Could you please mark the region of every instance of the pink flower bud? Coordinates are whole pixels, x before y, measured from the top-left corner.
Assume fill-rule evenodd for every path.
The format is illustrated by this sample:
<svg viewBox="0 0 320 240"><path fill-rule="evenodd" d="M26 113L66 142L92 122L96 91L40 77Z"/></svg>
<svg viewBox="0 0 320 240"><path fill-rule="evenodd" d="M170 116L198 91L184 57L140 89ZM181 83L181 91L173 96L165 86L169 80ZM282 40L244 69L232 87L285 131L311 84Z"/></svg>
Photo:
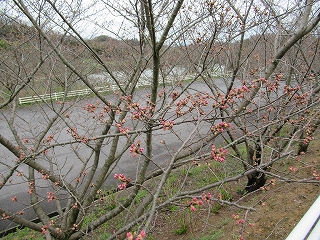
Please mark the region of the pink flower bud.
<svg viewBox="0 0 320 240"><path fill-rule="evenodd" d="M196 208L192 205L190 205L190 209L192 212L196 212Z"/></svg>

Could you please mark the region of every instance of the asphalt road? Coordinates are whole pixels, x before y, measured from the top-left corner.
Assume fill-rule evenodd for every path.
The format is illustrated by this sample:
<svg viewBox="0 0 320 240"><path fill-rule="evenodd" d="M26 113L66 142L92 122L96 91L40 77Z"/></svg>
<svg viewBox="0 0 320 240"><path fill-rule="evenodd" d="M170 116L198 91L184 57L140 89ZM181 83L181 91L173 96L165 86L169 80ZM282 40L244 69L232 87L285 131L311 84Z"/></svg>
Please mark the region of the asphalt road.
<svg viewBox="0 0 320 240"><path fill-rule="evenodd" d="M72 145L79 155L76 155L69 145L54 148L49 154L56 162L51 166L45 157L36 161L38 161L45 166L61 170L61 174L66 175L66 180L71 181L75 179L81 171L82 165L79 159L90 158L90 152L87 147L80 145ZM24 210L24 217L31 219L36 218L33 210L28 208L27 203L30 201L28 191L28 186L24 178L16 177L17 173L14 173L11 185L3 187L0 191L0 207L14 213L18 211ZM18 118L16 119L14 124L19 127L20 131L25 131L25 138L36 138L46 126L47 122L54 114L49 108L43 105L41 109L36 106L31 106L18 109L17 114ZM156 132L153 148L153 160L158 164L164 166L170 160L170 156L165 145L160 143L161 140L165 140L167 146L173 154L181 144L181 139L186 139L190 132L194 129L194 125L188 125L184 124L183 126L174 126L176 137L161 129ZM133 159L130 153L126 151L122 158L110 175L106 183L107 187L115 186L119 183L113 177L114 173L123 173L133 179L141 162L138 156ZM85 127L90 129L91 133L98 132L101 130L101 126L93 125L93 121L84 118L82 108L70 108L71 113L70 116L72 122L79 123ZM46 181L41 179L41 174L37 174L37 184L41 186L38 190L39 197L48 212L56 210L54 201L48 203L45 197L50 189ZM0 154L1 158L0 175L9 171L8 166L13 166L16 158L6 149L0 144ZM70 141L70 134L67 134L67 127L58 122L51 127L51 131L59 142ZM3 112L0 116L0 131L2 135L9 139L13 138L11 131L3 116L10 113ZM6 220L0 220L0 232L5 230L14 226L14 224ZM195 83L192 88L204 92L208 91L207 87L202 83ZM110 149L110 144L107 143L103 146L102 155L108 156ZM20 172L28 173L28 165L22 164L16 169ZM210 126L203 122L203 127L199 134L206 134ZM18 201L13 203L10 199L17 196ZM144 140L142 136L139 138L143 144ZM150 166L150 170L156 166Z"/></svg>

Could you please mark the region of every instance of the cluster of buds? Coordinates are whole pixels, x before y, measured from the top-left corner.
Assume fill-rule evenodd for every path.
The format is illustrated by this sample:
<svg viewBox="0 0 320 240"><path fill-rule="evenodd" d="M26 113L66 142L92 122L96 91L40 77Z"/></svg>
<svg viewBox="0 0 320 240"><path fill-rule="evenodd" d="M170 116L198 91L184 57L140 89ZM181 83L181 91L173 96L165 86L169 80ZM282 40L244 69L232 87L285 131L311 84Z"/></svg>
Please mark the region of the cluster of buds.
<svg viewBox="0 0 320 240"><path fill-rule="evenodd" d="M199 198L194 197L192 200L187 202L187 206L190 206L190 210L193 212L196 212L197 210L195 206L199 206L204 204L203 203L202 199L197 199Z"/></svg>
<svg viewBox="0 0 320 240"><path fill-rule="evenodd" d="M131 116L132 119L135 120L143 119L143 116L141 112L140 111L138 112L133 112Z"/></svg>
<svg viewBox="0 0 320 240"><path fill-rule="evenodd" d="M90 140L88 138L84 136L80 136L77 131L76 128L69 128L67 131L68 134L72 134L71 135L75 140L80 141L84 143L86 143Z"/></svg>
<svg viewBox="0 0 320 240"><path fill-rule="evenodd" d="M254 75L259 69L258 68L257 68L250 69L250 73L249 71L250 75ZM257 56L255 56L255 59L259 59L259 57Z"/></svg>
<svg viewBox="0 0 320 240"><path fill-rule="evenodd" d="M128 95L126 96L120 96L120 99L126 101L128 105L130 102L131 104L132 99L132 95Z"/></svg>
<svg viewBox="0 0 320 240"><path fill-rule="evenodd" d="M303 105L308 104L308 102L310 98L310 92L308 91L304 92L306 93L296 95L294 98L296 104L299 105Z"/></svg>
<svg viewBox="0 0 320 240"><path fill-rule="evenodd" d="M132 102L132 99L128 97L123 99L126 100L126 104L128 109L131 110L132 113L131 118L134 120L145 120L152 116L155 110L155 105L149 100L151 96L152 95L148 94L147 95L148 100L146 101L146 105L145 107L141 106L140 102Z"/></svg>
<svg viewBox="0 0 320 240"><path fill-rule="evenodd" d="M308 124L306 129L305 132L307 136L308 136L312 135L314 131L314 127L316 126L309 124Z"/></svg>
<svg viewBox="0 0 320 240"><path fill-rule="evenodd" d="M294 87L290 87L286 85L284 87L284 93L286 93L290 95L291 97L293 94L293 93L301 89L301 87L300 86Z"/></svg>
<svg viewBox="0 0 320 240"><path fill-rule="evenodd" d="M235 214L232 214L232 218L236 221L236 224L242 224L246 221L244 219L240 219L239 215Z"/></svg>
<svg viewBox="0 0 320 240"><path fill-rule="evenodd" d="M124 134L128 134L130 130L128 127L125 127L119 123L118 124L117 122L116 127L118 127L119 131Z"/></svg>
<svg viewBox="0 0 320 240"><path fill-rule="evenodd" d="M28 185L29 189L28 192L29 194L33 193L35 188L34 184L36 183L32 182L29 182Z"/></svg>
<svg viewBox="0 0 320 240"><path fill-rule="evenodd" d="M236 98L240 99L243 98L244 98L244 94L250 92L250 89L245 85L244 84L241 88L235 89L235 94Z"/></svg>
<svg viewBox="0 0 320 240"><path fill-rule="evenodd" d="M135 156L142 153L144 149L145 148L140 147L141 142L139 139L138 141L135 145L134 142L130 147L130 152L132 155L132 157L136 157Z"/></svg>
<svg viewBox="0 0 320 240"><path fill-rule="evenodd" d="M171 96L173 100L176 100L178 98L179 94L179 93L175 91L171 93Z"/></svg>
<svg viewBox="0 0 320 240"><path fill-rule="evenodd" d="M250 84L246 85L248 83L243 82L242 84L244 84L239 88L232 88L226 97L225 95L224 95L220 93L216 97L218 101L223 109L227 107L226 103L231 104L235 103L235 99L239 99L244 98L246 93L250 92L250 89L255 88L257 87L255 83Z"/></svg>
<svg viewBox="0 0 320 240"><path fill-rule="evenodd" d="M161 121L161 123L163 126L163 130L167 130L172 129L173 125L174 125L174 121L173 120L167 121L163 121L165 120Z"/></svg>
<svg viewBox="0 0 320 240"><path fill-rule="evenodd" d="M3 220L9 219L11 217L5 213L2 213L1 218Z"/></svg>
<svg viewBox="0 0 320 240"><path fill-rule="evenodd" d="M96 106L93 104L88 104L90 103L86 104L86 107L85 105L84 110L90 112L88 113L92 113L96 110Z"/></svg>
<svg viewBox="0 0 320 240"><path fill-rule="evenodd" d="M320 180L320 174L316 172L318 171L315 171L317 170L313 171L313 176L317 179L315 180Z"/></svg>
<svg viewBox="0 0 320 240"><path fill-rule="evenodd" d="M164 88L158 93L158 97L161 97L159 98L163 97L164 93L165 95L166 89Z"/></svg>
<svg viewBox="0 0 320 240"><path fill-rule="evenodd" d="M292 124L296 124L298 121L299 120L293 119L289 119L289 123Z"/></svg>
<svg viewBox="0 0 320 240"><path fill-rule="evenodd" d="M108 105L103 107L103 112L109 113L111 110L110 105L111 107L111 103L109 101Z"/></svg>
<svg viewBox="0 0 320 240"><path fill-rule="evenodd" d="M215 97L215 101L212 105L213 109L214 108L218 107L222 109L227 109L228 107L228 103L230 104L234 103L234 97L231 93L228 95L228 99L226 99L226 96L224 94L220 93L218 93Z"/></svg>
<svg viewBox="0 0 320 240"><path fill-rule="evenodd" d="M206 192L202 193L202 201L205 202L209 202L211 200L212 196L213 195L209 192L205 193Z"/></svg>
<svg viewBox="0 0 320 240"><path fill-rule="evenodd" d="M179 100L176 104L177 108L176 107L176 112L177 116L181 116L186 114L189 113L195 109L199 109L198 110L200 114L204 114L204 111L200 108L209 104L209 99L214 98L208 93L203 94L199 93L197 93L193 95L190 94L186 96L188 97Z"/></svg>
<svg viewBox="0 0 320 240"><path fill-rule="evenodd" d="M269 191L273 185L274 187L275 185L276 179L270 179L265 186L261 187L260 188L261 191Z"/></svg>
<svg viewBox="0 0 320 240"><path fill-rule="evenodd" d="M176 104L177 108L176 109L176 114L177 116L181 116L185 115L185 114L193 109L193 107L189 107L189 109L185 111L182 111L183 108L188 105L189 99L187 98L186 98L179 100Z"/></svg>
<svg viewBox="0 0 320 240"><path fill-rule="evenodd" d="M71 134L71 136L75 139L79 139L80 138L77 132L76 128L70 128L67 130L67 134Z"/></svg>
<svg viewBox="0 0 320 240"><path fill-rule="evenodd" d="M140 108L140 103L138 102L131 102L127 105L128 109L132 109L139 110Z"/></svg>
<svg viewBox="0 0 320 240"><path fill-rule="evenodd" d="M303 141L304 144L308 144L310 141L314 140L314 137L312 136L307 136Z"/></svg>
<svg viewBox="0 0 320 240"><path fill-rule="evenodd" d="M104 123L108 122L108 119L106 119L106 114L110 112L111 110L111 104L109 101L106 106L103 107L101 111L96 114L96 116L91 116L93 117L91 118L97 118L98 119L100 123ZM85 108L84 106L84 110L88 111L90 113L94 113L97 108L96 107L94 104L87 104ZM97 102L97 106L98 105L101 103Z"/></svg>
<svg viewBox="0 0 320 240"><path fill-rule="evenodd" d="M47 195L48 202L50 202L57 199L57 197L51 192L47 192L48 196Z"/></svg>
<svg viewBox="0 0 320 240"><path fill-rule="evenodd" d="M283 75L281 74L277 75L276 75L273 80L269 81L268 79L263 78L259 78L257 82L261 82L266 88L268 92L276 91L278 88L280 84L279 85L279 81L283 78Z"/></svg>
<svg viewBox="0 0 320 240"><path fill-rule="evenodd" d="M292 171L292 173L297 171L298 169L298 168L291 166L288 168L291 173Z"/></svg>
<svg viewBox="0 0 320 240"><path fill-rule="evenodd" d="M131 118L134 120L145 120L152 116L152 115L154 112L154 107L152 106L146 106L148 107L143 107L139 108L139 110L132 113Z"/></svg>
<svg viewBox="0 0 320 240"><path fill-rule="evenodd" d="M105 112L104 111L100 111L98 114L98 119L100 123L102 123L106 122L105 116Z"/></svg>
<svg viewBox="0 0 320 240"><path fill-rule="evenodd" d="M20 211L18 211L17 214L19 215L23 215L24 213L24 211L22 210Z"/></svg>
<svg viewBox="0 0 320 240"><path fill-rule="evenodd" d="M274 78L276 81L281 81L284 77L284 76L281 72L277 74L276 75Z"/></svg>
<svg viewBox="0 0 320 240"><path fill-rule="evenodd" d="M48 177L50 177L48 173L47 174L44 170L40 170L42 171L40 172L42 176L43 179L46 180L50 178Z"/></svg>
<svg viewBox="0 0 320 240"><path fill-rule="evenodd" d="M197 211L196 206L200 206L204 204L205 203L209 203L212 198L212 194L209 192L203 192L201 196L201 198L194 197L191 201L187 201L187 206L191 208L189 209L193 212L195 212Z"/></svg>
<svg viewBox="0 0 320 240"><path fill-rule="evenodd" d="M215 135L224 131L228 128L230 127L230 123L224 122L222 122L217 125L213 125L211 128L211 130Z"/></svg>
<svg viewBox="0 0 320 240"><path fill-rule="evenodd" d="M132 234L133 233L129 232L125 235L127 235L127 240L143 240L145 238L146 234L144 230L142 230L137 236L136 233Z"/></svg>
<svg viewBox="0 0 320 240"><path fill-rule="evenodd" d="M129 178L127 178L123 175L125 174L116 174L115 173L114 178L119 180L123 183L119 185L118 184L118 189L121 190L125 189L127 186L127 184L129 184L131 179Z"/></svg>
<svg viewBox="0 0 320 240"><path fill-rule="evenodd" d="M53 134L50 134L47 138L43 140L43 143L49 143L53 140L54 136Z"/></svg>
<svg viewBox="0 0 320 240"><path fill-rule="evenodd" d="M195 106L201 107L202 106L207 106L209 104L208 99L210 99L213 97L207 92L204 94L198 93L193 97L191 94L190 96L192 104Z"/></svg>
<svg viewBox="0 0 320 240"><path fill-rule="evenodd" d="M17 160L19 164L21 161L23 161L24 157L25 159L25 154L22 152L21 151L18 159L19 160ZM20 150L20 149L19 148L19 150Z"/></svg>
<svg viewBox="0 0 320 240"><path fill-rule="evenodd" d="M41 233L45 235L47 233L47 229L50 228L46 225L45 225L41 228L42 232Z"/></svg>
<svg viewBox="0 0 320 240"><path fill-rule="evenodd" d="M184 98L180 100L176 103L176 106L181 108L187 105L189 101L189 98Z"/></svg>
<svg viewBox="0 0 320 240"><path fill-rule="evenodd" d="M75 202L72 207L74 209L78 209L79 207L77 202Z"/></svg>
<svg viewBox="0 0 320 240"><path fill-rule="evenodd" d="M16 202L17 200L17 196L15 196L11 198L11 200L12 202Z"/></svg>
<svg viewBox="0 0 320 240"><path fill-rule="evenodd" d="M84 136L81 136L81 139L80 139L82 143L86 143L90 140L86 137Z"/></svg>
<svg viewBox="0 0 320 240"><path fill-rule="evenodd" d="M213 145L212 144L211 154L212 158L216 161L220 162L224 162L227 154L227 150L223 148L218 149Z"/></svg>

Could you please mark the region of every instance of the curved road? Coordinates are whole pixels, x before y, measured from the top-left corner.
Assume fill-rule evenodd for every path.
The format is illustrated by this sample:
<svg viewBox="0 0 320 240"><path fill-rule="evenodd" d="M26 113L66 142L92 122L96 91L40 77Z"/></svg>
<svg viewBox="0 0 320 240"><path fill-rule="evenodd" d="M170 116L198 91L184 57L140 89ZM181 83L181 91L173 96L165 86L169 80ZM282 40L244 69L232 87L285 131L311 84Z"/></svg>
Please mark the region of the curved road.
<svg viewBox="0 0 320 240"><path fill-rule="evenodd" d="M0 191L0 207L13 213L25 209L24 217L31 219L36 218L32 210L27 208L24 204L29 202L28 186L23 178L16 177L17 173L14 173L11 185L3 187ZM76 178L81 170L82 164L77 164L80 156L83 159L90 156L87 148L82 147L80 144L78 146L74 145L72 146L77 147L78 157L69 146L57 147L50 153L53 159L57 160L56 165L50 167L62 169L62 174L67 174L66 179L70 181ZM158 130L153 149L153 160L160 165L165 165L167 160L170 160L170 156L164 145L159 142L164 139L167 146L174 152L181 144L179 137L184 140L193 129L194 125L184 125L183 129L179 126L173 126L178 137L175 138L168 131ZM22 129L26 129L25 138L29 135L37 136L48 120L53 114L45 105L41 111L37 110L38 106L32 106L18 109L17 114L20 118L14 123ZM122 173L134 179L139 162L139 157L132 158L128 150L126 151L121 160L111 174L106 183L107 186L115 186L119 183L113 177L114 173ZM12 166L16 158L0 144L0 154L1 158L0 175L8 171L8 167L5 164ZM56 139L61 142L70 140L70 134L67 134L67 127L62 128L59 124L52 127ZM0 115L0 133L7 138L12 138L12 134L3 116L5 112ZM70 121L81 122L83 111L78 108L71 108L72 112ZM45 181L41 179L41 174L38 174L37 184L44 187L37 192L39 195L46 196L48 191L48 187ZM0 220L0 232L14 226L9 220ZM192 85L192 88L205 93L209 89L202 83L199 82ZM42 198L42 204L45 204L47 211L51 212L55 210L54 201L48 203L46 198ZM28 167L23 164L18 167L19 172L28 172ZM110 147L107 143L103 148L102 154L108 155ZM206 134L210 126L203 123L203 131L198 134ZM41 163L48 167L49 163L43 158ZM88 121L83 123L87 128L92 122ZM10 199L16 196L18 201L13 203ZM221 87L223 87L223 82L221 81ZM140 139L143 144L143 138L140 138ZM92 129L93 132L98 129ZM31 133L27 133L30 129Z"/></svg>

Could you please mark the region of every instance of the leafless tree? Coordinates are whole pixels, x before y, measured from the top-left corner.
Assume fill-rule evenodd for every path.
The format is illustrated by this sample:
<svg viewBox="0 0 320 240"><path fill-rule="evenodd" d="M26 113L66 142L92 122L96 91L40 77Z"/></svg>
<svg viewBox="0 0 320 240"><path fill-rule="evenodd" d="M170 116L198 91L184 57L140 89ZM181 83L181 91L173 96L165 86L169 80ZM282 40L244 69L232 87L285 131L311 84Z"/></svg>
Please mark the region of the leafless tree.
<svg viewBox="0 0 320 240"><path fill-rule="evenodd" d="M123 218L123 223L108 238L114 239L134 230L143 237L150 228L157 212L171 204L176 204L193 209L206 200L252 209L219 197L218 186L247 177L249 182L243 187L247 193L264 187L268 175L286 180L286 176L272 172L272 166L281 159L297 155L294 143L300 143L299 154L312 139L318 125L318 49L315 35L320 17L318 2L309 0L298 4L288 4L285 9L271 1L197 1L162 1L140 0L116 1L94 1L89 4L84 1L35 1L13 0L3 3L1 28L9 31L0 38L7 46L0 45L1 120L0 147L2 156L0 182L2 219L4 228L8 228L12 222L42 233L49 239L78 239L84 236L92 236L101 225L112 222L117 216ZM225 174L216 181L187 188L188 172L169 194L166 190L172 170L184 166L189 167L213 161ZM37 97L39 102L19 107L18 99L29 95ZM102 206L107 210L88 220L89 213ZM70 94L85 87L90 95L83 97ZM226 167L228 160L235 166L243 165L241 173ZM29 220L33 213L40 220L39 224ZM49 94L52 99L43 99L44 94ZM319 182L312 177L308 182ZM60 92L59 100L55 92ZM6 200L9 204L3 207Z"/></svg>

